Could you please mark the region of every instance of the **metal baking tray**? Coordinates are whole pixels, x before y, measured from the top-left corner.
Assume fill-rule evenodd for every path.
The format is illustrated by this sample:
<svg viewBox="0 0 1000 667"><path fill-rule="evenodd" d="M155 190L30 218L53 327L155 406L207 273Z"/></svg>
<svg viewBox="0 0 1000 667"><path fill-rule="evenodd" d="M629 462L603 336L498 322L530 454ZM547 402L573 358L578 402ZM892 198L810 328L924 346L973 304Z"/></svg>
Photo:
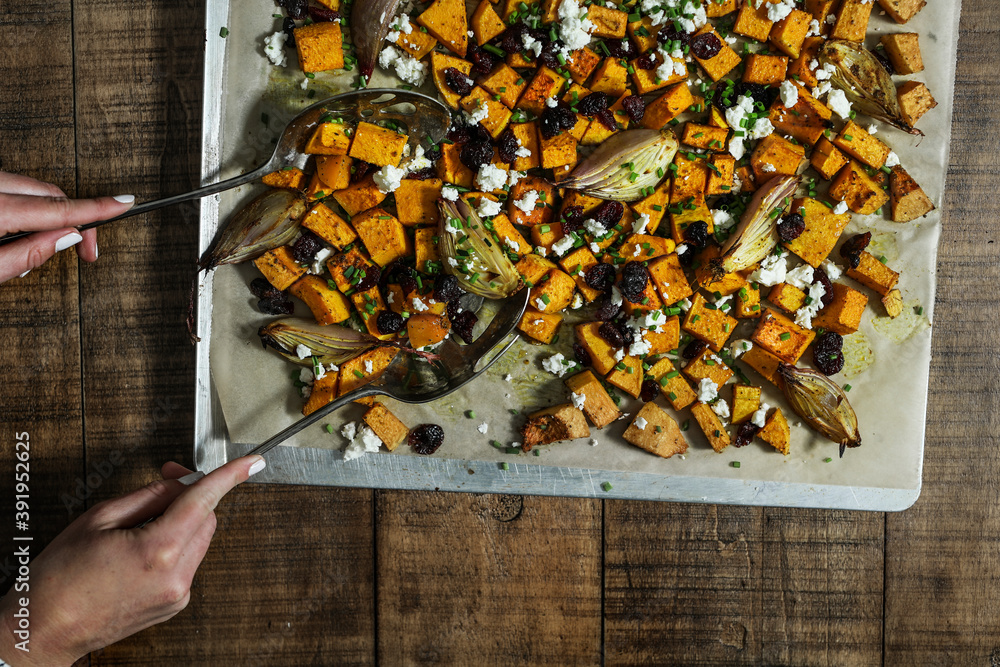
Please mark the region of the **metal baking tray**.
<svg viewBox="0 0 1000 667"><path fill-rule="evenodd" d="M924 437L922 424L919 430L920 457L907 488L759 480L720 476L699 476L587 469L511 461L506 471L496 461L433 457L370 455L345 464L339 451L304 447L280 447L268 454L268 467L252 482L340 486L655 500L710 503L896 511L910 507L920 494ZM222 172L223 139L238 130L224 127L226 104L244 104L248 115L253 110L245 94L227 94L229 52L240 35L231 30L228 39L219 38L223 27L232 26L229 0L208 0L206 7L206 39L204 85L202 176L204 183L218 181ZM196 301L197 333L202 342L197 346L196 403L194 456L197 469L207 472L248 451L258 443L234 443L229 436L210 366L214 273L202 277ZM220 224L219 196L203 199L200 208L200 252L204 252L215 236ZM921 405L913 407L921 415L926 405L926 394ZM606 481L612 486L608 492L602 489Z"/></svg>

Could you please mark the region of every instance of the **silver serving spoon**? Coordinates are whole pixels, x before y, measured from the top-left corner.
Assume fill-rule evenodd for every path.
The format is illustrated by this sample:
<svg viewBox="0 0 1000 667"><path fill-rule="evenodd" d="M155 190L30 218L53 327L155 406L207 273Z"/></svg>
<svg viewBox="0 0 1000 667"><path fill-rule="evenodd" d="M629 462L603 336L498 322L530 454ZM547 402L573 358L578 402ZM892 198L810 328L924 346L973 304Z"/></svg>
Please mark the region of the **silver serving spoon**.
<svg viewBox="0 0 1000 667"><path fill-rule="evenodd" d="M258 180L267 174L291 166L301 166L305 158L303 150L317 125L340 117L348 121L366 121L378 124L382 121L392 121L407 130L408 142L412 151L425 139L428 145L437 143L444 137L451 122L450 110L438 101L421 93L385 88L373 88L339 94L321 101L307 108L290 121L282 133L269 160L262 165L242 175L182 194L137 205L120 216L79 226L81 231L97 227L107 223L145 213L168 206L209 196ZM16 232L0 237L0 246L27 236L35 232Z"/></svg>

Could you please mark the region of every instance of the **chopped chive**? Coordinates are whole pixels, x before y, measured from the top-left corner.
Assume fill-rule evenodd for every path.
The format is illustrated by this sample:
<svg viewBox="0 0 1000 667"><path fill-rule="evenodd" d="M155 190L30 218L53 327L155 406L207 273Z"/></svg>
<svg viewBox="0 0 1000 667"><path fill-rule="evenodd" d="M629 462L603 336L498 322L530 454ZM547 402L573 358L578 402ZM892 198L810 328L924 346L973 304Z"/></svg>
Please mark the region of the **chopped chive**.
<svg viewBox="0 0 1000 667"><path fill-rule="evenodd" d="M601 487L605 492L609 492L613 487L611 483L609 482L602 482Z"/></svg>

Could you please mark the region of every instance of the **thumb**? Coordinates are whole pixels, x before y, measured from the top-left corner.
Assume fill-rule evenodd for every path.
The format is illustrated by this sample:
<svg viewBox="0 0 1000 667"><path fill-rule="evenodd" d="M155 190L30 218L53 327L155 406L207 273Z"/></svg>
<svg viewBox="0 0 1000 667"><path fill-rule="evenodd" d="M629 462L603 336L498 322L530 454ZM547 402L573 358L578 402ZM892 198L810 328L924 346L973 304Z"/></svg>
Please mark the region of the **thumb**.
<svg viewBox="0 0 1000 667"><path fill-rule="evenodd" d="M22 239L0 246L0 283L21 275L31 270L38 268L58 252L76 245L82 241L84 237L76 229L61 229L52 231L39 232Z"/></svg>

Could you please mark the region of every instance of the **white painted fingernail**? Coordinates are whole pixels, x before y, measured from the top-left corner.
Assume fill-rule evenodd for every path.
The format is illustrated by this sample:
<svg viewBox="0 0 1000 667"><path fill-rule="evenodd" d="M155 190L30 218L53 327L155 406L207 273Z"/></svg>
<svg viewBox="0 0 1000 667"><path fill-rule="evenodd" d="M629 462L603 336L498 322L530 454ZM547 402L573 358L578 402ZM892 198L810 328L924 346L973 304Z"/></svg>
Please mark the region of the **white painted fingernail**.
<svg viewBox="0 0 1000 667"><path fill-rule="evenodd" d="M252 476L258 473L263 470L267 466L263 458L260 458L259 460L253 463L249 470L249 475Z"/></svg>
<svg viewBox="0 0 1000 667"><path fill-rule="evenodd" d="M119 203L126 204L134 204L136 198L132 195L119 195L112 198Z"/></svg>
<svg viewBox="0 0 1000 667"><path fill-rule="evenodd" d="M205 477L205 473L198 471L189 474L178 479L178 481L187 486L190 486L204 477Z"/></svg>
<svg viewBox="0 0 1000 667"><path fill-rule="evenodd" d="M19 275L19 278L23 278L27 276L31 271L30 269Z"/></svg>
<svg viewBox="0 0 1000 667"><path fill-rule="evenodd" d="M69 248L81 242L83 237L78 232L73 232L66 235L57 240L55 246L55 252L60 252Z"/></svg>

